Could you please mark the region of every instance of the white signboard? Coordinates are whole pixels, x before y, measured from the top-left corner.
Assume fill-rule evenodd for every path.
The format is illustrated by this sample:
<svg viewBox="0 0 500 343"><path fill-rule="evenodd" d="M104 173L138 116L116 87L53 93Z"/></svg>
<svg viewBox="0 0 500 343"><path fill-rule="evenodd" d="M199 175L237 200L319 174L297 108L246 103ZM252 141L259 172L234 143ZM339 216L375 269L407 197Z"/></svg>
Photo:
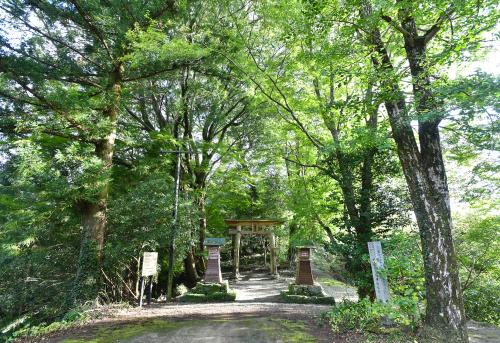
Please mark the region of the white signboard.
<svg viewBox="0 0 500 343"><path fill-rule="evenodd" d="M148 276L155 275L157 272L157 263L158 253L156 252L144 252L142 267L142 276Z"/></svg>
<svg viewBox="0 0 500 343"><path fill-rule="evenodd" d="M375 241L373 242L368 242L368 247L370 258L372 272L374 284L375 291L377 299L383 302L387 302L389 299L389 291L388 282L386 277L379 274L379 271L384 268L384 260L382 252L381 241Z"/></svg>

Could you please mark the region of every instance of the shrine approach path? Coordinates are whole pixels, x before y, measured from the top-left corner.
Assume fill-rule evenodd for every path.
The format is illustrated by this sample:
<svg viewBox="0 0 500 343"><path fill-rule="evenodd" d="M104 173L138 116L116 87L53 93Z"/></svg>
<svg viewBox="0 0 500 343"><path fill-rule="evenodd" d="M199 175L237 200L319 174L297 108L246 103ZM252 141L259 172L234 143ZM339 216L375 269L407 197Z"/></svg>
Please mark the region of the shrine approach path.
<svg viewBox="0 0 500 343"><path fill-rule="evenodd" d="M282 302L279 293L286 288L291 278L274 279L268 273L245 272L237 283L231 282L230 287L237 292L236 302L225 303L190 304L176 303L156 303L141 309L137 307L110 309L109 314L82 326L44 337L40 342L55 342L78 343L84 342L165 343L189 342L238 343L307 342L363 342L355 337L346 337L334 336L321 318L322 314L329 309L329 305L301 304L290 304ZM339 301L343 299L357 300L355 288L333 281L329 275L314 269L315 279L321 283L327 293ZM500 342L499 330L495 328L487 328L471 323L470 328L471 343L489 343Z"/></svg>

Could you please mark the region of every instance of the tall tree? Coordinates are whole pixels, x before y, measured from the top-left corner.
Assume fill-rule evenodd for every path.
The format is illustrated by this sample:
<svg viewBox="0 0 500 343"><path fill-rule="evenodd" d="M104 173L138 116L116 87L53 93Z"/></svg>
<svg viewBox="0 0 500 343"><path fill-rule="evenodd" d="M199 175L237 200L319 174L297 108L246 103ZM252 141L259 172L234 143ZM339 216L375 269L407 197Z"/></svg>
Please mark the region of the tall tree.
<svg viewBox="0 0 500 343"><path fill-rule="evenodd" d="M471 4L464 2L429 2L422 5L411 1L407 2L399 1L374 9L369 1L364 1L360 8L362 33L373 52L372 61L380 76L379 83L386 95L385 105L390 121L400 160L407 182L422 241L426 287L426 323L429 328L435 328L441 339L468 342L462 295L458 275L458 269L453 245L450 201L439 131L439 126L445 115L441 108L442 100L434 96L431 79L437 65L444 60L452 61L454 52L476 43L481 32L490 28L494 15L491 3L483 3L480 11L473 10ZM402 49L410 70L413 98L410 108L405 100L403 89L399 82L399 73L389 53L390 49ZM384 22L402 38L389 43L383 42L382 28ZM432 41L441 32L444 44L439 52L429 57ZM448 23L463 30L463 34L455 37L453 29L448 33L442 28ZM418 122L418 141L414 135L411 123L415 118ZM426 11L435 11L433 16L422 15Z"/></svg>
<svg viewBox="0 0 500 343"><path fill-rule="evenodd" d="M189 42L150 41L148 46L160 45L164 53L160 61L145 66L137 55L129 55L140 48L141 41L130 42L137 37L126 35L135 27L147 27L151 21L175 12L175 4L168 2L152 2L145 5L138 1L125 4L119 1L103 4L98 1L73 1L64 2L40 1L7 1L0 6L7 14L5 20L11 31L20 28L26 32L25 36L2 40L2 51L3 57L0 69L6 82L2 85L1 94L4 99L24 109L24 119L32 125L22 126L16 123L15 130L34 130L73 140L92 148L95 166L99 175L92 184L92 191L89 196L78 199L75 204L80 212L83 233L80 254L80 260L74 284L73 294L68 298L68 305L79 299L97 296L106 232L106 212L109 194L109 182L112 170L118 126L124 91L127 83L176 68L178 63L200 58L200 50L186 52ZM176 50L176 54L168 54L169 49Z"/></svg>

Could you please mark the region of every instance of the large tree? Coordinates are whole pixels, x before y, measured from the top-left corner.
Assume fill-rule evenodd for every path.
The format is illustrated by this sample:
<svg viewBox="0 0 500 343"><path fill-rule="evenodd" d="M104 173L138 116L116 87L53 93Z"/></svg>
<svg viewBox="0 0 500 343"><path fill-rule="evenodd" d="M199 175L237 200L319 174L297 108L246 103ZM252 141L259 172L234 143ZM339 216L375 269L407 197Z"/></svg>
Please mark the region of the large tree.
<svg viewBox="0 0 500 343"><path fill-rule="evenodd" d="M81 216L82 236L79 262L72 295L68 299L68 306L76 300L97 296L106 232L106 212L109 194L109 187L118 132L118 123L123 106L123 94L128 92L127 84L176 68L202 56L201 49L189 50L189 42L174 39L149 40L147 48L142 45L141 36L128 34L135 28L148 27L152 21L176 13L176 8L173 2L152 1L146 5L139 1L123 3L117 0L103 5L100 1L74 1L65 2L41 1L9 1L2 3L1 8L7 14L3 20L9 31L22 30L25 34L2 39L2 61L0 68L4 82L1 89L2 98L15 108L10 125L4 128L20 133L37 132L72 140L92 151L90 157L95 179L84 187L91 190L74 202ZM135 52L146 53L148 49L161 50L163 54L153 63L148 63Z"/></svg>
<svg viewBox="0 0 500 343"><path fill-rule="evenodd" d="M452 236L453 227L450 206L450 200L439 131L439 126L447 113L442 109L443 100L434 95L432 79L439 76L444 79L437 68L453 61L457 52L473 47L481 40L481 32L490 29L495 17L492 3L472 4L465 2L430 2L422 3L397 1L373 8L370 2L364 1L359 7L360 19L358 27L369 48L373 50L372 62L379 74L379 84L385 94L385 105L391 124L393 137L396 143L399 157L408 186L421 237L423 253L426 287L426 323L429 328L433 328L438 340L468 341L462 295L458 275L458 270ZM390 54L391 50L401 54L409 67L410 76L400 69ZM410 78L413 98L409 103L405 98L400 76ZM387 27L396 35L394 39L384 37L381 32ZM418 122L418 140L413 131L412 119ZM432 46L437 36L440 43ZM461 30L457 35L454 30Z"/></svg>

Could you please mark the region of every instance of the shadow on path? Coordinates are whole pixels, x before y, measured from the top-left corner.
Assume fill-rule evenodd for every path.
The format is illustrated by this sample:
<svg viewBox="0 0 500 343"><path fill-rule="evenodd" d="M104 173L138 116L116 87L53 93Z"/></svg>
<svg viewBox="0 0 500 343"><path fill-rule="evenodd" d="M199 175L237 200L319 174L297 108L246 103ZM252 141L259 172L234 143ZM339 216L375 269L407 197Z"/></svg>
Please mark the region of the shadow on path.
<svg viewBox="0 0 500 343"><path fill-rule="evenodd" d="M288 281L285 279L276 279L267 273L263 272L243 272L239 280L230 280L230 287L237 293L236 302L283 302L280 296L280 292L287 289L288 285Z"/></svg>

